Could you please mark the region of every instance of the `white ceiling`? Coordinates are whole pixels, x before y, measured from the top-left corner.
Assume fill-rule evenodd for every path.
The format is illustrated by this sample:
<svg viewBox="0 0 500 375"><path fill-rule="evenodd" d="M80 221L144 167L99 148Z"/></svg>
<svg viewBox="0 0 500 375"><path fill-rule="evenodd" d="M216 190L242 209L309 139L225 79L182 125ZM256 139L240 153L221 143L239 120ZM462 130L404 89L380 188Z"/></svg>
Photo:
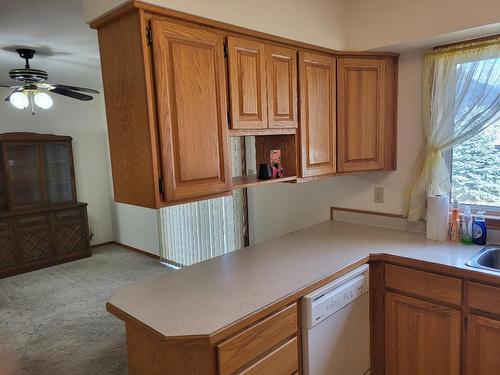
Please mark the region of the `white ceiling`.
<svg viewBox="0 0 500 375"><path fill-rule="evenodd" d="M45 70L50 74L47 82L80 86L98 89L102 87L97 36L96 31L89 28L81 18L81 0L2 0L0 16L0 82L9 82L8 71L12 68L20 68L24 66L24 62L14 50L19 47L30 47L38 52L30 63L33 68ZM9 90L0 88L0 94Z"/></svg>

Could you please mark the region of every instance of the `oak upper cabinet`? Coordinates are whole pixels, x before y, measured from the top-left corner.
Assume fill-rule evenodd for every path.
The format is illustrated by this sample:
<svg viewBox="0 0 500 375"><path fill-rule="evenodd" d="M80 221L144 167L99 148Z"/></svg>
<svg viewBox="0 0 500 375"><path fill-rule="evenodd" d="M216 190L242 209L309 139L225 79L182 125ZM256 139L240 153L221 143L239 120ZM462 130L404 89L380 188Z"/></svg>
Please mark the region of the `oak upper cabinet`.
<svg viewBox="0 0 500 375"><path fill-rule="evenodd" d="M228 162L226 89L224 55L224 43L222 34L190 25L183 25L169 21L152 19L151 23L152 29L158 120L166 200L182 200L222 192L231 189L231 178Z"/></svg>
<svg viewBox="0 0 500 375"><path fill-rule="evenodd" d="M345 57L337 59L337 137L338 157L337 164L338 172L356 172L395 169L395 136L396 132L395 123L396 94L395 81L396 60L392 57L378 58L352 58Z"/></svg>
<svg viewBox="0 0 500 375"><path fill-rule="evenodd" d="M329 56L304 52L299 52L300 108L301 116L300 135L301 177L313 177L333 174L336 170L336 95L335 91L336 85L336 67L335 59Z"/></svg>
<svg viewBox="0 0 500 375"><path fill-rule="evenodd" d="M146 207L156 208L180 202L224 194L231 190L231 181L227 140L227 102L226 71L224 55L224 41L222 33L189 23L171 21L159 16L146 18L143 12L134 9L94 25L98 30L113 178L115 201Z"/></svg>
<svg viewBox="0 0 500 375"><path fill-rule="evenodd" d="M228 53L231 114L231 129L240 129L293 128L297 127L297 97L296 50L275 45L268 44L248 39L228 36Z"/></svg>
<svg viewBox="0 0 500 375"><path fill-rule="evenodd" d="M460 375L461 315L460 310L393 293L386 292L386 321L385 325L386 345L386 359L385 363L387 375L422 375L426 374L447 375Z"/></svg>
<svg viewBox="0 0 500 375"><path fill-rule="evenodd" d="M266 45L267 96L268 108L268 124L269 128L297 128L298 124L297 101L297 50L274 45Z"/></svg>

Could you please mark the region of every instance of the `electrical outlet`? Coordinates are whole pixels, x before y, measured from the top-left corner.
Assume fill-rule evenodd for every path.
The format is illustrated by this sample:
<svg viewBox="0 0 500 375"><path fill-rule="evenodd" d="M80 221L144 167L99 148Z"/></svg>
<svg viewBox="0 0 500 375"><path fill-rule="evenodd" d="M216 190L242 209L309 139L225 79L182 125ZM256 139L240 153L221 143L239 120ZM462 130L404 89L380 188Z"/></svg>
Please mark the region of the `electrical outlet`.
<svg viewBox="0 0 500 375"><path fill-rule="evenodd" d="M377 203L384 203L384 188L382 187L375 187L374 190L374 202Z"/></svg>

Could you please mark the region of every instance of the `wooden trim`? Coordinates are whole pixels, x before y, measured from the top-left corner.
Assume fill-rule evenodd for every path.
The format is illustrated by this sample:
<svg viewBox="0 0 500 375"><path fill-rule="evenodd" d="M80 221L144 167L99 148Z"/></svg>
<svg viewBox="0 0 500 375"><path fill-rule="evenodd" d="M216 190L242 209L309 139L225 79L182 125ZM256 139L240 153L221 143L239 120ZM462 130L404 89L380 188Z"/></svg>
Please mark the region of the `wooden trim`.
<svg viewBox="0 0 500 375"><path fill-rule="evenodd" d="M499 38L500 38L500 34L492 34L494 35L485 36L477 38L460 41L441 45L433 47L432 50L436 51L437 50L453 47L459 46L463 44L465 44L481 42L492 40Z"/></svg>
<svg viewBox="0 0 500 375"><path fill-rule="evenodd" d="M331 206L333 207L330 207L330 217L332 221L334 217L333 212L334 210L357 213L373 215L390 217L395 218L405 218L402 214L398 214L381 212L365 210L355 209L351 208L335 207Z"/></svg>
<svg viewBox="0 0 500 375"><path fill-rule="evenodd" d="M208 27L219 29L236 36L249 36L293 47L336 55L365 57L363 56L389 56L398 57L399 53L383 52L357 51L340 51L325 47L318 46L308 43L294 40L284 37L277 36L263 32L258 31L195 15L167 8L145 3L141 1L132 0L115 8L92 20L88 23L92 29L97 29L121 15L134 9L138 9L158 15L185 21Z"/></svg>
<svg viewBox="0 0 500 375"><path fill-rule="evenodd" d="M291 135L296 134L296 128L268 128L264 129L228 129L228 136L236 137L247 136L273 135Z"/></svg>
<svg viewBox="0 0 500 375"><path fill-rule="evenodd" d="M72 142L72 136L66 136L50 134L44 134L29 132L10 132L0 134L0 142Z"/></svg>
<svg viewBox="0 0 500 375"><path fill-rule="evenodd" d="M94 249L111 245L115 245L118 244L114 241L106 241L101 243L90 245L90 249Z"/></svg>
<svg viewBox="0 0 500 375"><path fill-rule="evenodd" d="M153 254L150 253L140 249L127 245L121 243L116 241L109 241L112 243L109 243L123 248L130 251L143 255L150 257L157 260L160 260L160 256Z"/></svg>

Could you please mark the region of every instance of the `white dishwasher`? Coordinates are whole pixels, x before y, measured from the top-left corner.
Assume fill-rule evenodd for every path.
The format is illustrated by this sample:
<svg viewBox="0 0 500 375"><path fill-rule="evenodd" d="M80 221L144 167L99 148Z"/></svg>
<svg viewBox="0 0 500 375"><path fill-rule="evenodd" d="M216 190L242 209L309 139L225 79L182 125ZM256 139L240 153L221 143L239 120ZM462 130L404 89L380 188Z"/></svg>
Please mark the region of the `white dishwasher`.
<svg viewBox="0 0 500 375"><path fill-rule="evenodd" d="M342 276L319 289L303 297L301 303L302 314L303 366L303 374L308 375L358 375L369 374L370 366L369 297L368 265L366 264Z"/></svg>

